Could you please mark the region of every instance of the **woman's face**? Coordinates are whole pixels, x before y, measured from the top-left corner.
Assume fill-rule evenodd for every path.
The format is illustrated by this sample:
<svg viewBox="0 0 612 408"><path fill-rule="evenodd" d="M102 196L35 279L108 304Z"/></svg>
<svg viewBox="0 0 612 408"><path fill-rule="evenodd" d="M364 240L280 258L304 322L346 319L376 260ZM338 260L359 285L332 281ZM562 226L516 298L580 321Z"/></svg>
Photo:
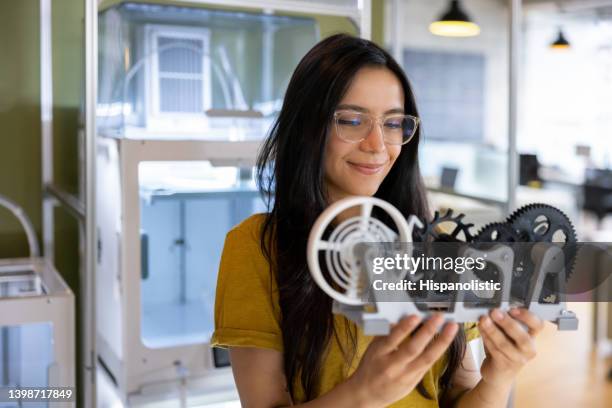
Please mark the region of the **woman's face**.
<svg viewBox="0 0 612 408"><path fill-rule="evenodd" d="M338 136L336 127L332 122L326 148L325 171L325 179L328 197L331 203L347 196L356 195L373 196L390 170L400 153L402 146L384 144L381 126L377 123L361 142L348 142ZM380 118L393 113L404 113L404 95L402 85L395 75L388 68L376 67L365 67L358 71L350 87L338 106L337 110L349 110L368 113L374 118Z"/></svg>

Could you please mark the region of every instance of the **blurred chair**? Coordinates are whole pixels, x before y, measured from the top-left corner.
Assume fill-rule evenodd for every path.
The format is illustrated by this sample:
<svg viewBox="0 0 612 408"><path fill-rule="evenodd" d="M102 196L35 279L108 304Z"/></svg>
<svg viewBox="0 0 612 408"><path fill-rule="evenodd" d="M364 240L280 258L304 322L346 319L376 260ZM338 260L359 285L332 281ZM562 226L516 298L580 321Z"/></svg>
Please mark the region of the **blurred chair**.
<svg viewBox="0 0 612 408"><path fill-rule="evenodd" d="M539 175L539 169L540 165L536 154L519 154L519 184L524 186L541 185L541 179Z"/></svg>
<svg viewBox="0 0 612 408"><path fill-rule="evenodd" d="M440 187L446 189L454 190L455 188L457 177L460 169L453 167L446 167L445 165L442 169L440 181Z"/></svg>
<svg viewBox="0 0 612 408"><path fill-rule="evenodd" d="M612 213L612 170L608 169L587 169L585 173L585 181L583 187L583 192L584 198L583 205L583 209L596 215L599 223L605 218L608 213Z"/></svg>

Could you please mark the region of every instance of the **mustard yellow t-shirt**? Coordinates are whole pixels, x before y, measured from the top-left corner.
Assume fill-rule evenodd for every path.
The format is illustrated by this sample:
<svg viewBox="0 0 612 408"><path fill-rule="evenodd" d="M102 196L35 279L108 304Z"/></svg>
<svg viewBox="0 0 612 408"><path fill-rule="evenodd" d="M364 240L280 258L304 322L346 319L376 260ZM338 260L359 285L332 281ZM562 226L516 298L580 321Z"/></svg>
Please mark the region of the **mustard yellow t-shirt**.
<svg viewBox="0 0 612 408"><path fill-rule="evenodd" d="M260 233L266 214L257 214L248 218L234 228L227 234L219 269L215 305L215 331L212 337L211 345L225 347L232 346L255 347L272 349L283 352L283 341L280 326L281 313L278 300L278 290L275 278L270 273L269 264L260 247ZM372 337L364 335L360 327L356 327L357 350L351 362L347 363L338 341L349 343L345 334L346 324L355 325L343 316L335 315L334 319L339 340L332 338L324 361L317 395L323 395L348 378L355 370ZM446 363L446 355L432 366L423 379L423 384L431 396L437 398L439 389L438 381L442 374ZM401 400L396 402L391 407L430 408L439 407L438 399L428 400L415 390ZM294 403L304 402L304 391L296 378ZM468 341L478 336L476 325L466 325L466 333Z"/></svg>

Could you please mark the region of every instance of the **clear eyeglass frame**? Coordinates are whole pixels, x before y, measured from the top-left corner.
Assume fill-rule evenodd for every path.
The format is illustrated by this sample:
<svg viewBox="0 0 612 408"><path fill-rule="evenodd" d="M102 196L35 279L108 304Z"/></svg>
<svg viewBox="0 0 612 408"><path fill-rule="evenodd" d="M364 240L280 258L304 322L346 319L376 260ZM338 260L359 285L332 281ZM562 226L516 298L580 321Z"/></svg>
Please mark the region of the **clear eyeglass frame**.
<svg viewBox="0 0 612 408"><path fill-rule="evenodd" d="M404 114L391 114L376 118L372 115L368 113L350 110L341 110L334 112L333 119L337 136L341 139L350 143L359 143L365 139L371 132L375 124L379 126L381 130L385 144L394 145L404 145L410 142L416 133L420 122L420 118L412 115ZM363 136L358 139L343 137L341 128L342 126L339 122L339 117L343 114L353 114L365 118L369 120L369 125L367 131L363 131ZM400 143L389 141L384 127L385 122L392 118L402 118L413 121L414 125L410 135L407 137Z"/></svg>

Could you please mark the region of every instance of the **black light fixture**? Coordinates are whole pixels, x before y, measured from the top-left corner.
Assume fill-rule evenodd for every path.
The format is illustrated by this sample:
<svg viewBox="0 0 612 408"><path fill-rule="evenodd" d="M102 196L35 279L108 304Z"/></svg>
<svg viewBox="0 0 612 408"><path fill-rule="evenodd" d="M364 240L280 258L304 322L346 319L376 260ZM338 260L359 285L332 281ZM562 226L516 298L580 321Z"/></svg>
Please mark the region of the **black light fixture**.
<svg viewBox="0 0 612 408"><path fill-rule="evenodd" d="M435 35L451 37L467 37L479 35L480 31L479 26L472 21L461 7L459 1L460 0L451 0L448 9L438 20L431 23L429 27L430 32Z"/></svg>
<svg viewBox="0 0 612 408"><path fill-rule="evenodd" d="M571 46L569 42L565 37L563 32L561 28L559 28L558 36L556 40L550 44L550 48L556 50L566 50L570 48Z"/></svg>

